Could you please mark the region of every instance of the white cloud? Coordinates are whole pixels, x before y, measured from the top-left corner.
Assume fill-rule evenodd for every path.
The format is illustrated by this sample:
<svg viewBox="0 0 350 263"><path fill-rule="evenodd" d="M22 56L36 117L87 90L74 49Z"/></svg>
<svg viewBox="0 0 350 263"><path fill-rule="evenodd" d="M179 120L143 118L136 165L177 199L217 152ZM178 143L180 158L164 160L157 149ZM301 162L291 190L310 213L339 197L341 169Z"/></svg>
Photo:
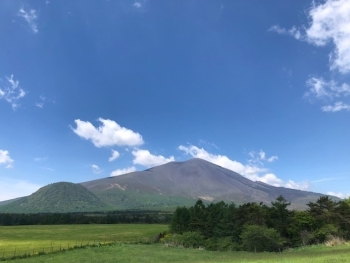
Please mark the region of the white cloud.
<svg viewBox="0 0 350 263"><path fill-rule="evenodd" d="M31 9L28 11L24 10L24 8L21 8L18 13L18 17L19 16L25 19L25 20L28 24L31 29L34 33L38 33L37 23L37 19L38 19L37 13L35 9Z"/></svg>
<svg viewBox="0 0 350 263"><path fill-rule="evenodd" d="M292 28L288 30L279 26L280 25L273 25L268 31L276 32L276 33L284 35L289 35L293 37L298 40L303 38L302 34L299 29L295 28L297 27L292 27Z"/></svg>
<svg viewBox="0 0 350 263"><path fill-rule="evenodd" d="M100 167L94 164L90 167L92 167L92 170L94 174L98 174L102 172L103 171L99 168Z"/></svg>
<svg viewBox="0 0 350 263"><path fill-rule="evenodd" d="M38 189L43 186L28 182L24 180L18 180L8 179L4 178L6 179L0 179L0 201L2 201L25 196L29 195L38 190Z"/></svg>
<svg viewBox="0 0 350 263"><path fill-rule="evenodd" d="M133 6L137 8L141 8L142 6L143 5L139 2L134 2Z"/></svg>
<svg viewBox="0 0 350 263"><path fill-rule="evenodd" d="M306 190L307 184L303 182L301 183L296 183L292 181L289 181L286 183L275 175L271 173L268 173L266 168L261 167L257 164L252 164L252 161L248 166L234 160L229 159L227 156L221 155L216 155L208 152L202 148L192 145L187 146L180 145L179 148L181 150L195 158L200 158L233 171L238 173L253 181L258 181L278 187L282 186L297 189ZM259 153L259 158L263 158L266 160L265 152L261 151ZM253 152L248 153L252 156L257 155ZM274 160L278 156L273 156L272 156Z"/></svg>
<svg viewBox="0 0 350 263"><path fill-rule="evenodd" d="M261 150L257 153L254 151L249 152L249 154L252 159L249 160L250 163L254 163L263 164L263 162L268 162L270 163L278 160L278 156L273 156L267 157L265 152Z"/></svg>
<svg viewBox="0 0 350 263"><path fill-rule="evenodd" d="M110 174L111 177L116 176L118 176L124 174L130 173L136 171L136 168L132 166L132 167L122 169L118 169L114 171Z"/></svg>
<svg viewBox="0 0 350 263"><path fill-rule="evenodd" d="M117 159L120 155L118 151L112 150L112 155L109 159L108 158L109 162L111 162Z"/></svg>
<svg viewBox="0 0 350 263"><path fill-rule="evenodd" d="M306 41L317 46L324 46L330 42L334 43L334 49L330 56L331 68L332 70L337 69L343 74L350 73L350 26L349 28L350 20L350 4L349 0L327 0L317 6L313 1L309 14L310 22L309 27L300 29L293 27L288 30L277 25L272 26L269 30L279 34L290 35L297 39Z"/></svg>
<svg viewBox="0 0 350 263"><path fill-rule="evenodd" d="M307 181L299 182L295 182L292 180L288 180L288 182L284 184L285 187L294 189L303 190L307 190L311 188L311 184Z"/></svg>
<svg viewBox="0 0 350 263"><path fill-rule="evenodd" d="M26 95L26 93L19 85L19 81L14 79L13 75L9 76L11 77L4 77L6 78L5 87L1 88L0 86L0 99L3 99L9 103L10 103L14 111L17 107L19 107L18 101Z"/></svg>
<svg viewBox="0 0 350 263"><path fill-rule="evenodd" d="M309 14L311 21L310 27L306 30L307 38L309 42L318 46L324 46L329 42L333 42L335 48L330 58L332 64L330 69L337 69L342 73L350 73L350 2L347 0L327 0L322 4L312 7Z"/></svg>
<svg viewBox="0 0 350 263"><path fill-rule="evenodd" d="M47 99L46 97L42 96L39 97L40 101L35 104L38 108L43 108L44 104Z"/></svg>
<svg viewBox="0 0 350 263"><path fill-rule="evenodd" d="M75 120L77 127L72 129L77 135L87 140L91 140L93 144L97 147L116 146L114 145L123 146L136 146L141 145L144 143L141 135L129 129L120 126L119 124L112 120L99 118L98 120L102 123L102 126L94 127L90 122L86 121L82 121L79 119Z"/></svg>
<svg viewBox="0 0 350 263"><path fill-rule="evenodd" d="M339 193L331 192L327 192L327 195L335 196L340 198L343 199L348 198L350 197L350 193L345 194L343 193L337 192Z"/></svg>
<svg viewBox="0 0 350 263"><path fill-rule="evenodd" d="M175 161L174 157L172 156L171 156L168 158L165 157L161 155L155 155L151 154L148 150L136 149L137 150L133 150L132 153L135 157L135 158L133 161L134 164L137 164L142 165L148 167L156 166L164 164L170 162Z"/></svg>
<svg viewBox="0 0 350 263"><path fill-rule="evenodd" d="M333 105L328 105L321 107L322 111L327 112L336 112L344 110L349 111L350 111L350 105L348 104L346 104L342 102L337 102Z"/></svg>
<svg viewBox="0 0 350 263"><path fill-rule="evenodd" d="M318 99L330 99L348 96L350 95L350 87L347 83L339 84L335 81L334 80L328 81L326 81L322 78L315 77L311 77L307 80L306 85L310 87L309 91L305 93L305 97L312 97L312 96Z"/></svg>
<svg viewBox="0 0 350 263"><path fill-rule="evenodd" d="M0 165L5 165L6 168L12 168L13 166L13 164L14 160L12 159L11 158L8 151L4 150L0 150Z"/></svg>

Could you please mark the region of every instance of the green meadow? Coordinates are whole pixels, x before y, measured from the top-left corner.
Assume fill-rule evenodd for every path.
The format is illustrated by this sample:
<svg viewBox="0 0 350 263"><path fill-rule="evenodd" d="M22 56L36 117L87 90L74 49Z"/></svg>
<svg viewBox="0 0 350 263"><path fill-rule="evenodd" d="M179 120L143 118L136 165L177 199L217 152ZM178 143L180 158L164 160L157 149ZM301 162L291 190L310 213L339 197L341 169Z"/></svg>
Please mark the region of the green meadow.
<svg viewBox="0 0 350 263"><path fill-rule="evenodd" d="M167 225L145 224L121 224L109 225L87 224L85 225L52 225L18 226L0 226L0 258L8 258L13 256L17 256L25 254L33 254L48 253L74 247L90 245L96 245L118 241L135 242L150 239L156 235L169 229Z"/></svg>
<svg viewBox="0 0 350 263"><path fill-rule="evenodd" d="M280 253L221 252L196 249L189 249L174 247L169 247L164 244L138 244L139 241L151 240L155 235L168 229L168 225L144 224L132 224L98 225L87 225L20 226L0 227L0 258L5 257L5 262L102 262L148 262L152 263L163 262L260 262L311 263L350 262L350 245L347 244L333 247L328 247L324 245L318 245L300 248ZM9 260L11 257L26 254L35 254L26 258Z"/></svg>
<svg viewBox="0 0 350 263"><path fill-rule="evenodd" d="M109 246L91 247L77 249L51 254L43 255L22 259L12 260L7 262L29 263L46 262L112 262L145 263L182 262L184 263L189 262L193 263L206 262L219 262L246 263L250 262L271 263L327 263L350 262L350 245L345 245L334 247L328 247L321 245L306 248L297 250L280 253L259 253L237 252L217 252L194 249L190 249L170 247L165 247L160 244L145 245L139 244L124 244L120 243Z"/></svg>

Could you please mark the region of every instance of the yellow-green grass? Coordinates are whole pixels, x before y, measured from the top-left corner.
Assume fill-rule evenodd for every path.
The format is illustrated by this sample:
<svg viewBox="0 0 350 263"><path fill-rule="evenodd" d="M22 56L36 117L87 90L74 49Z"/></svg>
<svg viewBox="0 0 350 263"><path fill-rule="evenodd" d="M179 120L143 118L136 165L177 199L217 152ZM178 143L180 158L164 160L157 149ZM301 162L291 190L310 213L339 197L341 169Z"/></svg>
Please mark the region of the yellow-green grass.
<svg viewBox="0 0 350 263"><path fill-rule="evenodd" d="M168 225L144 224L122 224L108 225L89 224L85 225L75 225L17 226L0 226L0 259L27 254L31 254L46 253L69 248L83 246L87 244L98 244L119 241L139 241L147 239L151 239L155 235L168 229Z"/></svg>
<svg viewBox="0 0 350 263"><path fill-rule="evenodd" d="M43 255L22 259L17 259L9 262L27 263L42 262L50 262L54 263L67 262L121 262L138 263L185 262L197 263L202 262L251 263L249 262L270 263L337 263L350 262L350 245L345 245L334 247L327 247L322 245L291 251L279 253L259 253L237 252L217 252L194 249L189 249L169 247L164 247L158 244L147 245L137 244L121 244L97 247L89 247L52 254Z"/></svg>

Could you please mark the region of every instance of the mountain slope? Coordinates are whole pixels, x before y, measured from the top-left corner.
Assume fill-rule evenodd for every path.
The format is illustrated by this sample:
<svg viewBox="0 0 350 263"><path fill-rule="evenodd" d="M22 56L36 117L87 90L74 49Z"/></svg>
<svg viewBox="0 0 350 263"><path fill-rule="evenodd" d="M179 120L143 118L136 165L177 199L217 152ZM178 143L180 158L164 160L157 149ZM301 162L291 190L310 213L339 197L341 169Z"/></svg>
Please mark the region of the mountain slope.
<svg viewBox="0 0 350 263"><path fill-rule="evenodd" d="M0 206L0 212L11 212L38 213L42 212L46 213L51 212L51 213L60 212L98 211L105 210L108 208L105 203L84 187L82 185L64 182L57 183L51 184L41 188L30 196L21 198L10 203Z"/></svg>
<svg viewBox="0 0 350 263"><path fill-rule="evenodd" d="M306 208L305 204L311 201L313 202L317 200L321 194L279 187L272 186L259 182L254 182L234 172L201 159L192 159L185 162L172 162L143 171L139 172L134 172L115 177L107 178L81 183L87 188L98 196L103 200L111 204L122 208L133 203L139 206L150 208L151 207L158 207L182 205L186 205L194 200L199 198L208 201L218 201L222 200L239 204L249 202L264 202L268 204L276 199L279 195L283 195L288 201L292 202L292 207L297 209Z"/></svg>

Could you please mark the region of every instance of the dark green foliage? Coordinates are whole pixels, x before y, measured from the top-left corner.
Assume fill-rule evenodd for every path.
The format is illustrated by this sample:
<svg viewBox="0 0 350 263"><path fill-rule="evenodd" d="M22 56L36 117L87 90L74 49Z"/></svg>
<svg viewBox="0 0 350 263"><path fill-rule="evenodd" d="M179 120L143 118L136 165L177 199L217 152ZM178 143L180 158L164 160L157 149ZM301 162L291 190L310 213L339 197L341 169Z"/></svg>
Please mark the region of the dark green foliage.
<svg viewBox="0 0 350 263"><path fill-rule="evenodd" d="M182 245L187 248L198 248L203 246L204 244L204 237L198 232L186 232L181 235L178 236L179 238L178 242Z"/></svg>
<svg viewBox="0 0 350 263"><path fill-rule="evenodd" d="M224 237L220 238L210 238L205 241L205 247L207 250L216 251L237 251L241 250L241 246L237 243L233 241L231 237Z"/></svg>
<svg viewBox="0 0 350 263"><path fill-rule="evenodd" d="M6 205L0 206L0 212L15 213L19 212L34 213L57 213L78 212L101 211L110 209L107 205L82 185L64 182L61 182L48 185L39 189L39 190L30 196L21 198Z"/></svg>
<svg viewBox="0 0 350 263"><path fill-rule="evenodd" d="M169 212L151 211L138 211L117 211L102 213L104 212L84 213L52 213L30 214L0 214L0 225L6 226L17 225L50 225L73 224L106 224L129 223L133 223L166 224L170 222L173 214Z"/></svg>
<svg viewBox="0 0 350 263"><path fill-rule="evenodd" d="M273 252L274 251L280 251L283 246L284 242L279 233L274 229L263 226L253 225L246 225L240 237L242 241L242 246L245 250L258 252L267 251Z"/></svg>
<svg viewBox="0 0 350 263"><path fill-rule="evenodd" d="M346 238L350 238L350 206L348 202L344 201L336 202L326 196L321 197L317 202L308 204L309 208L307 211L294 211L288 210L289 203L283 196L279 196L269 207L261 203L249 203L243 204L237 207L232 203L229 205L223 202L213 203L206 205L200 200L195 203L195 205L189 208L183 207L177 209L172 220L170 228L173 233L182 233L188 231L192 231L200 234L205 240L205 248L212 250L236 250L243 248L247 250L266 251L278 251L284 247L294 247L298 246L324 242L329 236Z"/></svg>
<svg viewBox="0 0 350 263"><path fill-rule="evenodd" d="M170 228L171 232L179 234L181 234L184 232L188 231L190 220L190 213L188 208L184 207L178 207L175 212L172 218Z"/></svg>

